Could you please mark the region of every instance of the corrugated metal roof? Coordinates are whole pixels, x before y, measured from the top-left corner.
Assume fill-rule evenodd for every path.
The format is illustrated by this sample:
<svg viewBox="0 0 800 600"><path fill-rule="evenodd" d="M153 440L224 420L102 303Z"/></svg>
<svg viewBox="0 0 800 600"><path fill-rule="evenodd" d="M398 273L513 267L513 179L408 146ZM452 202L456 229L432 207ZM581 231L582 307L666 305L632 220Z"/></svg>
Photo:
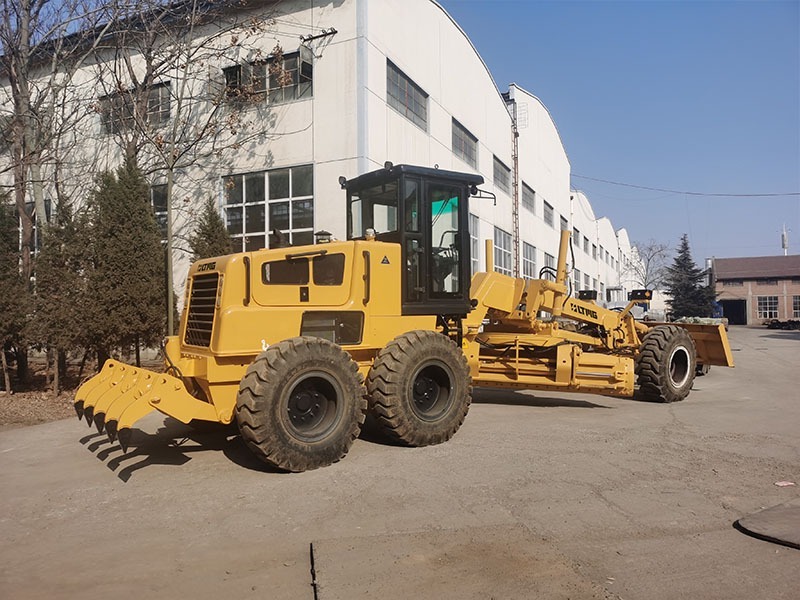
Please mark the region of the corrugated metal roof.
<svg viewBox="0 0 800 600"><path fill-rule="evenodd" d="M800 277L800 255L784 256L747 257L735 258L714 258L714 272L717 280L729 279L794 278Z"/></svg>

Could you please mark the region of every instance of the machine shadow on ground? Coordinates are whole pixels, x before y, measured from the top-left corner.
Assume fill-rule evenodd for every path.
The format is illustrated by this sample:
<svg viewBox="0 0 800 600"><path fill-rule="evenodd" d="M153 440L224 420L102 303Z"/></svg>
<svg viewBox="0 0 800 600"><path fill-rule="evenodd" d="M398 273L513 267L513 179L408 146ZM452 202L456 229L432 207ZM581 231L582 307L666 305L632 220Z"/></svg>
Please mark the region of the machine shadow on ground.
<svg viewBox="0 0 800 600"><path fill-rule="evenodd" d="M613 407L585 400L535 394L528 392L509 390L500 390L484 388L474 388L472 402L476 404L493 404L511 406L523 406L549 408L594 408L612 409ZM599 395L598 400L603 398Z"/></svg>
<svg viewBox="0 0 800 600"><path fill-rule="evenodd" d="M162 427L151 434L134 428L127 453L124 452L119 443L110 441L105 433L94 432L81 438L80 442L124 482L128 482L134 473L149 466L181 466L191 460L191 454L199 452L222 452L231 462L247 469L275 473L283 472L258 460L247 448L235 428L220 426L207 428L203 431L197 431L167 416Z"/></svg>
<svg viewBox="0 0 800 600"><path fill-rule="evenodd" d="M200 424L196 427L187 426L170 417L166 417L160 427L152 433L134 428L127 453L123 451L119 443L110 441L105 433L93 432L81 438L80 442L124 482L128 482L134 473L149 466L181 466L190 461L192 454L199 452L222 452L227 459L242 468L268 473L285 473L261 461L247 448L236 427L213 424ZM496 390L476 388L473 394L473 403L550 408L614 409L613 407L585 400L551 396L534 395L530 393L511 390ZM359 439L367 442L385 446L402 447L402 444L386 437L372 418L368 416L363 426Z"/></svg>

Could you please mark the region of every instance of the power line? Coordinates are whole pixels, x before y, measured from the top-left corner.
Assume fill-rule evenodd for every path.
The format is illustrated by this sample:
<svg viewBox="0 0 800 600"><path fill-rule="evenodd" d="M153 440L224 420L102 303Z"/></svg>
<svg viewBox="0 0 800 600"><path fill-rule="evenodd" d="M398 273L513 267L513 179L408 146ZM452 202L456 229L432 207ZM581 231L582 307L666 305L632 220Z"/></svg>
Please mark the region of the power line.
<svg viewBox="0 0 800 600"><path fill-rule="evenodd" d="M571 174L571 177L620 186L646 190L695 196L718 197L771 197L794 196L800 196L800 192L778 193L758 193L740 194L718 193L708 193L688 191L683 191L624 183L574 174Z"/></svg>

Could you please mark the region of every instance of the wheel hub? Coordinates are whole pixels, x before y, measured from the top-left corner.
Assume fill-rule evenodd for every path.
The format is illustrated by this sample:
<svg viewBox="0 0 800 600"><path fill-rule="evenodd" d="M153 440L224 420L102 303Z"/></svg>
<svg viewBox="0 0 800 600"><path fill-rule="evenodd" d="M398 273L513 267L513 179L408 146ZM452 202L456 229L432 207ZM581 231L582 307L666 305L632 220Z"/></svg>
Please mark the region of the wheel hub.
<svg viewBox="0 0 800 600"><path fill-rule="evenodd" d="M289 406L289 414L291 419L296 423L306 423L314 419L321 407L321 403L325 401L324 397L318 392L313 390L302 389L297 391L291 398Z"/></svg>
<svg viewBox="0 0 800 600"><path fill-rule="evenodd" d="M430 377L421 376L416 379L414 386L414 400L422 409L430 408L430 404L435 401L439 390L438 386Z"/></svg>
<svg viewBox="0 0 800 600"><path fill-rule="evenodd" d="M412 410L422 419L428 421L434 421L439 418L445 413L451 402L451 376L439 363L428 364L419 370L414 377L411 388L413 403Z"/></svg>
<svg viewBox="0 0 800 600"><path fill-rule="evenodd" d="M337 421L337 416L343 409L342 397L343 393L341 388L333 377L327 373L319 371L313 371L305 374L289 388L286 398L284 417L287 428L292 435L305 442L311 442L324 438L335 425Z"/></svg>

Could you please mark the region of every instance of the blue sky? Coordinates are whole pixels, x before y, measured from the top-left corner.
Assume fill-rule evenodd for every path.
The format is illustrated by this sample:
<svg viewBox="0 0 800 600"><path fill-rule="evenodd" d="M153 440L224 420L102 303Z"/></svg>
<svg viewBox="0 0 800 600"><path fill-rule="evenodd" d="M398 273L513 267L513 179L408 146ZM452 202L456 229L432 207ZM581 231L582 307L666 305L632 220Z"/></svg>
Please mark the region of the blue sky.
<svg viewBox="0 0 800 600"><path fill-rule="evenodd" d="M653 239L676 246L681 235L687 232L696 263L707 257L781 255L780 232L784 222L789 230L790 254L800 254L800 196L762 197L702 196L637 189L579 178L575 175L654 188L710 194L800 193L800 1L590 1L440 0L442 4L467 33L503 92L512 81L538 96L549 109L560 132L571 164L573 187L586 191L598 215L610 217L616 228L626 227L633 241Z"/></svg>

